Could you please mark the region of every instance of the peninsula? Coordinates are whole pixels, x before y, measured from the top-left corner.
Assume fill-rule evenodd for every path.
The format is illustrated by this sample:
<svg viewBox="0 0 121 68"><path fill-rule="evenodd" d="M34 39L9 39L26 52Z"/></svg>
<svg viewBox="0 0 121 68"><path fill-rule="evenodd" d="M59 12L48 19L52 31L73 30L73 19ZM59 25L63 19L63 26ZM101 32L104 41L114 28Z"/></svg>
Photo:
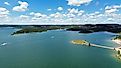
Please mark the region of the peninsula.
<svg viewBox="0 0 121 68"><path fill-rule="evenodd" d="M41 32L45 32L49 30L64 29L64 27L56 26L24 26L26 27L22 26L24 27L18 27L21 29L17 31L12 33L11 35L21 34L26 33Z"/></svg>

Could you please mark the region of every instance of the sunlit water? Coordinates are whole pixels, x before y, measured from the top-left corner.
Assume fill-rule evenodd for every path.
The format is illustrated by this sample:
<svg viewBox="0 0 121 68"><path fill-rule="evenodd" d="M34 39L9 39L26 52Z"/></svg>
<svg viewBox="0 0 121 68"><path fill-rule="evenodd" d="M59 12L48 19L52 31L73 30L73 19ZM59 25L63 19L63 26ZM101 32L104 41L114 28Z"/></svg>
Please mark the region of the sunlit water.
<svg viewBox="0 0 121 68"><path fill-rule="evenodd" d="M112 38L114 34L106 32L100 32L88 34L84 34L76 32L71 31L59 30L54 30L46 32L38 33L33 33L18 35L12 36L11 33L15 31L16 31L16 29L8 28L0 28L0 43L7 42L7 45L5 46L1 46L0 49L0 68L121 68L121 61L116 58L115 56L115 52L112 50L105 49L93 47L89 47L80 45L75 45L70 43L71 40L80 39L86 40L92 43L106 46L117 47L118 45L111 41L111 37Z"/></svg>

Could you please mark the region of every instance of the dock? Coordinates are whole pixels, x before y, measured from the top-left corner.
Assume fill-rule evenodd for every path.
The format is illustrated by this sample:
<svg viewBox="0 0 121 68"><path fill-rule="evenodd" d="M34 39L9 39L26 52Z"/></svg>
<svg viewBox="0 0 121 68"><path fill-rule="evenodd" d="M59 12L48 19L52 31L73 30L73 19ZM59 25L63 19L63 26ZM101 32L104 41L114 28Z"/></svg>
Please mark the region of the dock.
<svg viewBox="0 0 121 68"><path fill-rule="evenodd" d="M107 49L114 50L115 48L107 46L98 45L94 44L90 44L90 46L94 46L95 47Z"/></svg>

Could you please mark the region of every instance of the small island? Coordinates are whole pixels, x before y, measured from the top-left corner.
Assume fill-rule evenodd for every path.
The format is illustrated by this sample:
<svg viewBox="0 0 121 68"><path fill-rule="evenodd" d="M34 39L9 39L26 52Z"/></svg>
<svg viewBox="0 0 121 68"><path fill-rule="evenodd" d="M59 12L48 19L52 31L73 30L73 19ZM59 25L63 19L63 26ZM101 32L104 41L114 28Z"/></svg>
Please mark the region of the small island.
<svg viewBox="0 0 121 68"><path fill-rule="evenodd" d="M89 43L85 40L72 40L71 43L76 44L87 45L89 45Z"/></svg>

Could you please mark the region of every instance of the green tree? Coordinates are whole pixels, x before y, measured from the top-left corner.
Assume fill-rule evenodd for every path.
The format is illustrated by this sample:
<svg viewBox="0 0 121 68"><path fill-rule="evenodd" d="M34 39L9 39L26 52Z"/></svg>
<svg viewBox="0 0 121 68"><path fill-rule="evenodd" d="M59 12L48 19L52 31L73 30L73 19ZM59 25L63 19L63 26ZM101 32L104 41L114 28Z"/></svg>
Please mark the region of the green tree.
<svg viewBox="0 0 121 68"><path fill-rule="evenodd" d="M120 54L120 51L118 49L118 54Z"/></svg>

